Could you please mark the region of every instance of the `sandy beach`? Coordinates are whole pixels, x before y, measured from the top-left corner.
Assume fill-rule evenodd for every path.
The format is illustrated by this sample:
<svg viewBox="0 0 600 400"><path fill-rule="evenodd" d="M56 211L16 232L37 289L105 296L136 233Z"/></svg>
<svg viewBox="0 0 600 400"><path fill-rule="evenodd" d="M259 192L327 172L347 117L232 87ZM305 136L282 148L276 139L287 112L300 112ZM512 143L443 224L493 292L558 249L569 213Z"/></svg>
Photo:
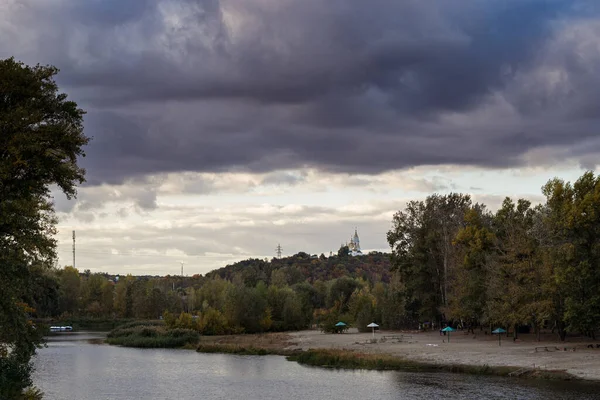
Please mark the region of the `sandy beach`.
<svg viewBox="0 0 600 400"><path fill-rule="evenodd" d="M502 366L508 366L554 370L562 370L582 379L600 381L600 348L596 348L597 341L584 338L574 338L562 343L556 340L554 335L545 335L539 343L533 335L522 335L519 341L514 342L511 337L503 336L499 347L497 336L485 335L476 330L476 335L459 332L452 333L448 343L448 336L440 336L438 332L392 332L386 331L374 333L378 343L370 343L373 337L371 333L360 333L354 328L343 334L325 334L316 330L311 330L289 333L286 349L332 348L352 350L363 353L381 353L429 363ZM593 343L594 349L586 348Z"/></svg>

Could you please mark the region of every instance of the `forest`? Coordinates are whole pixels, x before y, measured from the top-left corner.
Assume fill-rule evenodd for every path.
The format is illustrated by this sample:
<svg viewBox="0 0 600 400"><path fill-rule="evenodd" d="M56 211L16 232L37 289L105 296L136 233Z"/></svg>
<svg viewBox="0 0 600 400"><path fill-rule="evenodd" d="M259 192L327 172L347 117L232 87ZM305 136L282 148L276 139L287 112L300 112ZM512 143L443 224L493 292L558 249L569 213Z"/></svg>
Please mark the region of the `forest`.
<svg viewBox="0 0 600 400"><path fill-rule="evenodd" d="M156 319L162 316L171 326L196 329L204 334L297 330L315 325L330 331L339 319L364 331L368 323L375 321L385 329L413 329L448 324L470 329L500 325L513 333L551 329L563 340L569 332L594 337L600 321L600 235L600 178L588 171L573 184L552 178L542 189L547 202L534 206L527 200L506 198L498 210L492 213L484 204L474 203L468 194L432 195L421 201L412 201L394 215L387 237L392 254L373 253L360 257L348 256L345 248L330 257L302 253L290 257L268 260L253 259L241 261L201 276L136 277L81 273L71 267L49 271L39 277L44 290L33 293L32 301L39 317L75 317Z"/></svg>
<svg viewBox="0 0 600 400"><path fill-rule="evenodd" d="M48 270L39 276L38 290L32 292L29 301L36 310L35 317L40 319L57 318L63 321L78 320L82 318L155 319L162 317L169 323L174 318L179 320L174 326L185 328L193 327L205 334L297 330L339 318L350 321L371 319L376 315L385 315L389 327L400 328L403 324L396 300L400 296L398 278L392 273L389 254L374 252L361 257L347 256L347 249L342 248L339 255L327 257L299 253L293 256L269 260L253 259L241 261L201 276L116 276L103 273L80 272L71 266ZM362 303L370 296L375 296L378 306L367 312Z"/></svg>
<svg viewBox="0 0 600 400"><path fill-rule="evenodd" d="M535 206L525 199L513 200L507 197L496 212L490 212L484 204L473 203L469 196L460 194L432 195L424 201L413 201L393 217L393 226L387 238L392 250L392 263L403 285L405 318L409 321L434 321L461 324L467 327L496 325L511 329L517 334L521 327L529 328L538 334L543 327L554 330L563 341L568 332L594 337L600 320L600 178L591 172L586 172L574 183L552 178L541 188L546 202Z"/></svg>

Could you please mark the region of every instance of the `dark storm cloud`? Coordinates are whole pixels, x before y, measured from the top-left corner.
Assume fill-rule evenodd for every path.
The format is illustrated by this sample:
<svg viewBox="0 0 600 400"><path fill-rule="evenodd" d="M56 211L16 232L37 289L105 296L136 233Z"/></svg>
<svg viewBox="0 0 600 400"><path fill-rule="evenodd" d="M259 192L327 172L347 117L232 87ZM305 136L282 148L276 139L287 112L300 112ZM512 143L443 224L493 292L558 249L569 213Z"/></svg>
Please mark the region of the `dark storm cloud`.
<svg viewBox="0 0 600 400"><path fill-rule="evenodd" d="M594 2L547 0L344 0L217 0L55 1L31 0L9 4L0 20L0 56L14 55L28 62L54 63L61 68L60 83L88 112L85 129L94 138L85 161L91 186L159 172L248 170L263 172L307 166L334 171L374 173L409 166L446 163L501 166L515 165L526 151L546 146L570 146L597 136L600 84L596 71L600 66L598 9Z"/></svg>

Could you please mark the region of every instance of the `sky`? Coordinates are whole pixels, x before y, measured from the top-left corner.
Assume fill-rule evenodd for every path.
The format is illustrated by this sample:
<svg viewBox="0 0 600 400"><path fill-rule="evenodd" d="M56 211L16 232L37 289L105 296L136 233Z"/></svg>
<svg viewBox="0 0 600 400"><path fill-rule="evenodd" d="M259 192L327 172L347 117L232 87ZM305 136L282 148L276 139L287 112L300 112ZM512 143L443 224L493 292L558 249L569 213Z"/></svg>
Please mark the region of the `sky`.
<svg viewBox="0 0 600 400"><path fill-rule="evenodd" d="M411 200L422 200L432 193L465 192L494 211L506 196L544 202L540 187L553 176L572 182L586 170L600 171L600 3L590 0L174 0L0 0L0 58L13 57L28 64L53 64L61 70L56 79L61 89L85 111L85 133L92 138L80 163L87 171L87 182L78 189L78 199L69 201L57 190L52 191L58 216L58 265L72 265L72 230L76 231L76 268L122 274L179 274L183 262L185 275L207 272L246 257L272 258L279 243L285 255L335 253L357 228L363 250L387 251L386 235L393 214Z"/></svg>

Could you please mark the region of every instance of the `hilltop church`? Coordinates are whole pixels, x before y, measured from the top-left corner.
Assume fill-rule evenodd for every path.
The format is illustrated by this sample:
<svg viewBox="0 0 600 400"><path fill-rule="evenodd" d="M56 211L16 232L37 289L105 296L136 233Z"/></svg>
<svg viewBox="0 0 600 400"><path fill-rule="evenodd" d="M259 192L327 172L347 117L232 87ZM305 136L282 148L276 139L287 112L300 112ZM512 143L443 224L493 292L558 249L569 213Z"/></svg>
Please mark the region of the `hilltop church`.
<svg viewBox="0 0 600 400"><path fill-rule="evenodd" d="M352 256L362 256L363 254L361 251L359 237L357 233L357 229L355 227L355 232L353 236L351 236L350 242L346 244L348 246L349 250L348 254Z"/></svg>

